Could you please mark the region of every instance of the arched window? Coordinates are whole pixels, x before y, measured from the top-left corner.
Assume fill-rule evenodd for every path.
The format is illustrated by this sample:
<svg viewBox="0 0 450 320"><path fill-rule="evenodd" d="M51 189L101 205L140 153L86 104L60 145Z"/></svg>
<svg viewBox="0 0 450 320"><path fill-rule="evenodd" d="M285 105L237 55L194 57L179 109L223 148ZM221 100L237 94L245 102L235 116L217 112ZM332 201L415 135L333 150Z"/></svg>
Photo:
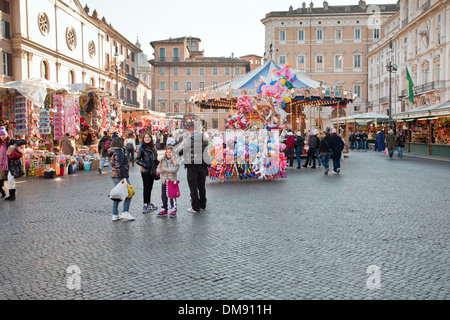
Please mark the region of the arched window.
<svg viewBox="0 0 450 320"><path fill-rule="evenodd" d="M49 65L47 61L43 60L41 63L41 67L40 76L42 79L50 80L49 67Z"/></svg>
<svg viewBox="0 0 450 320"><path fill-rule="evenodd" d="M93 76L90 81L90 85L93 87L95 87L95 80Z"/></svg>
<svg viewBox="0 0 450 320"><path fill-rule="evenodd" d="M69 84L74 84L76 83L75 72L72 70L70 70L69 73Z"/></svg>

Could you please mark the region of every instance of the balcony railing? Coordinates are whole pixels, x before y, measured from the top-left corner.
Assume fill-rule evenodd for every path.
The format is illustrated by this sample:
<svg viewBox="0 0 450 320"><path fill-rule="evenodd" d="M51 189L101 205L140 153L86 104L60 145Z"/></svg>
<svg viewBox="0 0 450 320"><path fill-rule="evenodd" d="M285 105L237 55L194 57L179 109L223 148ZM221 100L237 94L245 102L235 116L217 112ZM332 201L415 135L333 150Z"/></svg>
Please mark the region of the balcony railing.
<svg viewBox="0 0 450 320"><path fill-rule="evenodd" d="M165 62L166 60L166 58L164 57L160 57L159 60L161 62Z"/></svg>
<svg viewBox="0 0 450 320"><path fill-rule="evenodd" d="M442 89L444 84L444 81L433 81L435 82L431 82L421 85L414 86L413 89L414 94L421 94Z"/></svg>
<svg viewBox="0 0 450 320"><path fill-rule="evenodd" d="M402 28L406 26L407 25L409 20L408 21L408 17L402 21Z"/></svg>
<svg viewBox="0 0 450 320"><path fill-rule="evenodd" d="M180 60L180 58L178 57L173 57L173 62L179 62Z"/></svg>
<svg viewBox="0 0 450 320"><path fill-rule="evenodd" d="M431 4L431 0L429 0L422 6L423 10L424 11L426 11L429 7L430 9Z"/></svg>
<svg viewBox="0 0 450 320"><path fill-rule="evenodd" d="M137 101L133 100L126 99L122 98L123 101L125 105L136 107L138 107L139 109L140 105Z"/></svg>
<svg viewBox="0 0 450 320"><path fill-rule="evenodd" d="M382 104L388 103L388 97L382 97L379 99L379 103Z"/></svg>
<svg viewBox="0 0 450 320"><path fill-rule="evenodd" d="M136 84L139 84L139 79L136 77L129 74L126 74L126 78L130 81Z"/></svg>

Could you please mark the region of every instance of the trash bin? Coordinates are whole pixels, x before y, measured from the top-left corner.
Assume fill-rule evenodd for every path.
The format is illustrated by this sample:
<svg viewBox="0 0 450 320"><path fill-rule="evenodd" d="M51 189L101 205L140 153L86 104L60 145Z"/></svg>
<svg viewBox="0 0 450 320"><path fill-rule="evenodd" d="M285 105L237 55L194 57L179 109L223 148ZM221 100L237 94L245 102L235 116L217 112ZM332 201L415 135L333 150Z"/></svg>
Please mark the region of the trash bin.
<svg viewBox="0 0 450 320"><path fill-rule="evenodd" d="M84 165L84 170L86 171L90 171L91 169L91 163L89 162L85 162Z"/></svg>

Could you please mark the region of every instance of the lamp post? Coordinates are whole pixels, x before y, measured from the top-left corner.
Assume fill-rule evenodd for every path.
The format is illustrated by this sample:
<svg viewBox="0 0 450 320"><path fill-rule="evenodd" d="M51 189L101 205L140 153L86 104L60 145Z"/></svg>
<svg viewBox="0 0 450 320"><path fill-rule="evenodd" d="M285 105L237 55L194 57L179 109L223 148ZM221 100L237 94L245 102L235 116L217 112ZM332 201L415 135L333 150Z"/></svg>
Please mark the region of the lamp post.
<svg viewBox="0 0 450 320"><path fill-rule="evenodd" d="M116 95L119 100L119 86L118 69L118 59L119 55L116 47L116 51L114 55L116 61L115 65L116 63Z"/></svg>
<svg viewBox="0 0 450 320"><path fill-rule="evenodd" d="M389 129L392 129L392 82L391 84L392 72L396 73L397 69L397 65L392 63L392 54L394 50L393 51L392 44L392 40L390 40L388 52L389 54L389 61L386 67L386 68L389 73Z"/></svg>

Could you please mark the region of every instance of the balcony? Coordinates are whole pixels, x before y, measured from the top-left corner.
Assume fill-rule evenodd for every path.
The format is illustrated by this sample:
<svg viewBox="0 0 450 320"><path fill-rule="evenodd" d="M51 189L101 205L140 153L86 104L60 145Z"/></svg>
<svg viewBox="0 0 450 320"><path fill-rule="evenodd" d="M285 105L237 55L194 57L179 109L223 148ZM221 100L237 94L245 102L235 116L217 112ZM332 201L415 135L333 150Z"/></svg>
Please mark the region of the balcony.
<svg viewBox="0 0 450 320"><path fill-rule="evenodd" d="M444 88L444 81L433 81L435 82L430 82L422 85L418 85L413 87L413 91L415 95L422 94L429 92L436 91L440 90Z"/></svg>
<svg viewBox="0 0 450 320"><path fill-rule="evenodd" d="M173 57L173 62L179 62L180 60L180 58L178 57Z"/></svg>
<svg viewBox="0 0 450 320"><path fill-rule="evenodd" d="M139 108L140 106L140 105L137 101L133 100L126 99L124 98L120 98L123 100L124 104L125 105L134 107Z"/></svg>
<svg viewBox="0 0 450 320"><path fill-rule="evenodd" d="M135 84L139 85L139 79L136 77L129 74L126 74L126 77L127 79Z"/></svg>
<svg viewBox="0 0 450 320"><path fill-rule="evenodd" d="M160 57L159 60L161 62L165 62L166 61L166 57Z"/></svg>
<svg viewBox="0 0 450 320"><path fill-rule="evenodd" d="M379 103L382 104L387 104L389 102L389 98L387 97L382 97L379 99Z"/></svg>

